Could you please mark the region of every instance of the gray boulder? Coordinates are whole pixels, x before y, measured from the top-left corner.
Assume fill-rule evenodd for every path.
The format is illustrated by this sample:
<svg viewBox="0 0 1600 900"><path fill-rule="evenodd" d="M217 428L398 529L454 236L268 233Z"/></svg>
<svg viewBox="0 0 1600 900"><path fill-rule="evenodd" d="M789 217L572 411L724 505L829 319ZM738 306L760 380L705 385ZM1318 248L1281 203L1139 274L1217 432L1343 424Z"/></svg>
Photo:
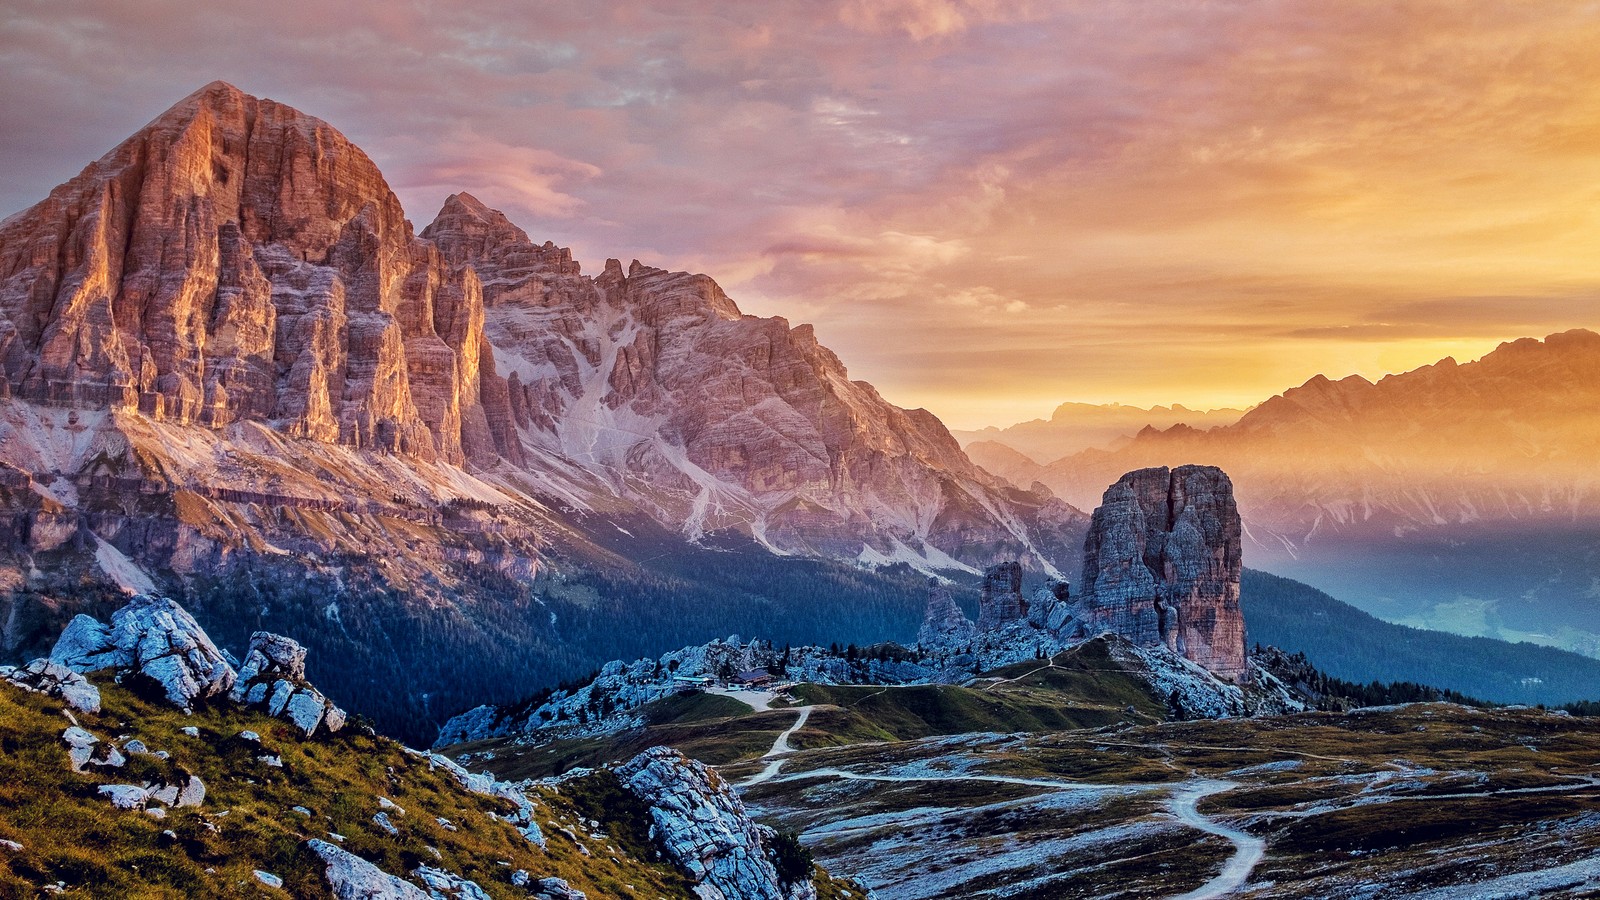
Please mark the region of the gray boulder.
<svg viewBox="0 0 1600 900"><path fill-rule="evenodd" d="M98 713L102 705L99 690L79 673L50 659L41 658L15 669L7 668L2 674L5 679L22 688L60 698L71 708L85 713Z"/></svg>
<svg viewBox="0 0 1600 900"><path fill-rule="evenodd" d="M346 722L346 714L305 680L306 649L293 639L266 632L257 632L252 635L249 649L229 695L235 701L265 708L268 713L291 721L308 737L321 727L330 732L340 731Z"/></svg>
<svg viewBox="0 0 1600 900"><path fill-rule="evenodd" d="M753 821L730 785L702 764L667 747L654 747L615 769L624 786L649 805L655 838L669 858L686 873L695 886L695 893L703 900L807 900L816 896L813 883L782 885L767 846L775 833Z"/></svg>
<svg viewBox="0 0 1600 900"><path fill-rule="evenodd" d="M371 863L331 843L317 839L307 841L307 846L321 858L326 866L324 875L336 900L432 900L429 893L402 879L387 873Z"/></svg>
<svg viewBox="0 0 1600 900"><path fill-rule="evenodd" d="M81 673L112 669L122 672L139 672L161 684L169 701L183 709L190 709L197 701L228 692L238 676L214 643L188 612L168 598L139 595L112 615L109 627L86 615L78 615L68 625L52 651L50 660Z"/></svg>

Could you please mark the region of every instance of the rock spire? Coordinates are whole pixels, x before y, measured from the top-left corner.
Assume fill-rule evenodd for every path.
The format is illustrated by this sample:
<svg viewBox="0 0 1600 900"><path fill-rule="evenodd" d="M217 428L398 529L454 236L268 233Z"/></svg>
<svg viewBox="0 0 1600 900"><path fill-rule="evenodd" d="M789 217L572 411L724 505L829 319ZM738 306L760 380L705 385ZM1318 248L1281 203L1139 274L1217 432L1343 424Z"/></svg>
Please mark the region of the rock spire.
<svg viewBox="0 0 1600 900"><path fill-rule="evenodd" d="M1108 489L1093 516L1087 540L1077 617L1089 632L1111 631L1143 646L1166 646L1222 677L1238 681L1247 677L1245 629L1239 602L1242 528L1229 476L1213 466L1152 467L1128 473Z"/></svg>

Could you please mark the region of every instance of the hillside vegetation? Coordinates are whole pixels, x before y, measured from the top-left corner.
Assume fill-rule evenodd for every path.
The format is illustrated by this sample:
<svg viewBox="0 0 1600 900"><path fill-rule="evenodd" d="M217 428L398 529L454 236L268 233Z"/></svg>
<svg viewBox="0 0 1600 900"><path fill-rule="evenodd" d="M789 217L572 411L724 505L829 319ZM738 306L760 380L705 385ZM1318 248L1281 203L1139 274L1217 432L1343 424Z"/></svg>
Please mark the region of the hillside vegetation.
<svg viewBox="0 0 1600 900"><path fill-rule="evenodd" d="M73 772L61 735L72 724L58 700L0 683L0 839L20 846L0 845L0 898L36 898L42 885L59 885L62 897L135 898L327 897L322 861L305 845L310 838L329 841L393 874L407 877L424 865L473 880L492 897L527 898L529 891L512 883L519 870L532 880L560 877L592 898L691 898L690 884L645 842L628 837L649 834L641 805L618 803L599 775L529 791L548 849L539 849L505 819L517 811L511 801L466 791L450 772L394 742L356 727L306 740L288 722L224 702L202 707L191 716L109 679L95 679L103 697L101 714L74 713L77 723L103 741L137 740L171 758L129 752L126 765ZM208 791L200 807L168 808L160 819L143 810L118 810L99 791L100 785L180 780L199 775ZM256 869L283 879L283 890L270 889L255 878ZM374 817L385 812L396 833L390 834ZM825 897L835 889L822 878Z"/></svg>
<svg viewBox="0 0 1600 900"><path fill-rule="evenodd" d="M1241 581L1241 602L1251 642L1272 645L1291 652L1303 652L1316 667L1332 676L1354 682L1401 681L1424 684L1495 702L1558 705L1575 701L1600 699L1600 660L1540 645L1462 636L1387 623L1300 582L1247 568Z"/></svg>

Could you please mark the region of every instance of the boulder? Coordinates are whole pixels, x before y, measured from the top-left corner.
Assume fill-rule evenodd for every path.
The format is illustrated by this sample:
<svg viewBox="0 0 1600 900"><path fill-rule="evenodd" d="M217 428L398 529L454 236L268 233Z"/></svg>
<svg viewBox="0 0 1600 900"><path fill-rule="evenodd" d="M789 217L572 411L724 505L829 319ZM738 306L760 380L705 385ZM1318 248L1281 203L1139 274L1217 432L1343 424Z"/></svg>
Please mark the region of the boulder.
<svg viewBox="0 0 1600 900"><path fill-rule="evenodd" d="M701 900L794 900L816 894L810 881L799 885L782 885L767 845L774 833L753 821L730 785L703 764L667 747L655 747L643 752L614 770L625 787L650 806L655 838L667 857L687 874Z"/></svg>
<svg viewBox="0 0 1600 900"><path fill-rule="evenodd" d="M489 894L474 882L450 872L425 866L421 866L412 874L427 886L429 894L436 900L492 900Z"/></svg>
<svg viewBox="0 0 1600 900"><path fill-rule="evenodd" d="M532 883L533 895L540 900L589 900L584 892L572 888L568 882L558 877L547 877Z"/></svg>
<svg viewBox="0 0 1600 900"><path fill-rule="evenodd" d="M255 632L236 681L230 692L230 698L236 701L265 708L269 714L290 720L305 736L312 736L320 726L328 732L338 732L346 723L346 714L305 680L306 648L290 638L266 632Z"/></svg>
<svg viewBox="0 0 1600 900"><path fill-rule="evenodd" d="M41 657L19 668L9 669L2 674L5 679L22 688L60 698L71 708L81 712L98 713L101 707L100 691L79 673L61 664Z"/></svg>
<svg viewBox="0 0 1600 900"><path fill-rule="evenodd" d="M191 709L196 702L228 692L238 677L214 643L188 612L171 599L140 594L112 615L109 627L84 614L73 618L51 652L50 660L81 673L111 669L123 673L135 672L148 676L161 685L169 701L183 709Z"/></svg>
<svg viewBox="0 0 1600 900"><path fill-rule="evenodd" d="M387 873L371 863L331 843L318 839L311 839L306 845L326 863L324 875L336 900L431 900L429 893L402 879Z"/></svg>

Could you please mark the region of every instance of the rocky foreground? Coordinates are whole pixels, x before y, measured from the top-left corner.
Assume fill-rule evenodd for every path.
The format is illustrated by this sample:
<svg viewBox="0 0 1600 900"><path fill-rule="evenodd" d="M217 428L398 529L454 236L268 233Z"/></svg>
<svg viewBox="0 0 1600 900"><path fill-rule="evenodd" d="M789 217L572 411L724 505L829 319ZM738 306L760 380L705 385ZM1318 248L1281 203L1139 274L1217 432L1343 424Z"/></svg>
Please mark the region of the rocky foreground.
<svg viewBox="0 0 1600 900"><path fill-rule="evenodd" d="M304 650L289 638L258 633L239 666L180 607L165 598L137 597L105 625L82 616L62 637L52 658L0 671L0 744L5 750L7 776L0 788L0 893L10 896L358 897L367 900L538 898L545 900L678 897L702 900L806 900L851 896L849 887L816 870L798 844L751 820L729 785L702 765L661 747L616 768L570 774L558 782L508 783L468 771L440 755L414 751L353 725L303 678Z"/></svg>

